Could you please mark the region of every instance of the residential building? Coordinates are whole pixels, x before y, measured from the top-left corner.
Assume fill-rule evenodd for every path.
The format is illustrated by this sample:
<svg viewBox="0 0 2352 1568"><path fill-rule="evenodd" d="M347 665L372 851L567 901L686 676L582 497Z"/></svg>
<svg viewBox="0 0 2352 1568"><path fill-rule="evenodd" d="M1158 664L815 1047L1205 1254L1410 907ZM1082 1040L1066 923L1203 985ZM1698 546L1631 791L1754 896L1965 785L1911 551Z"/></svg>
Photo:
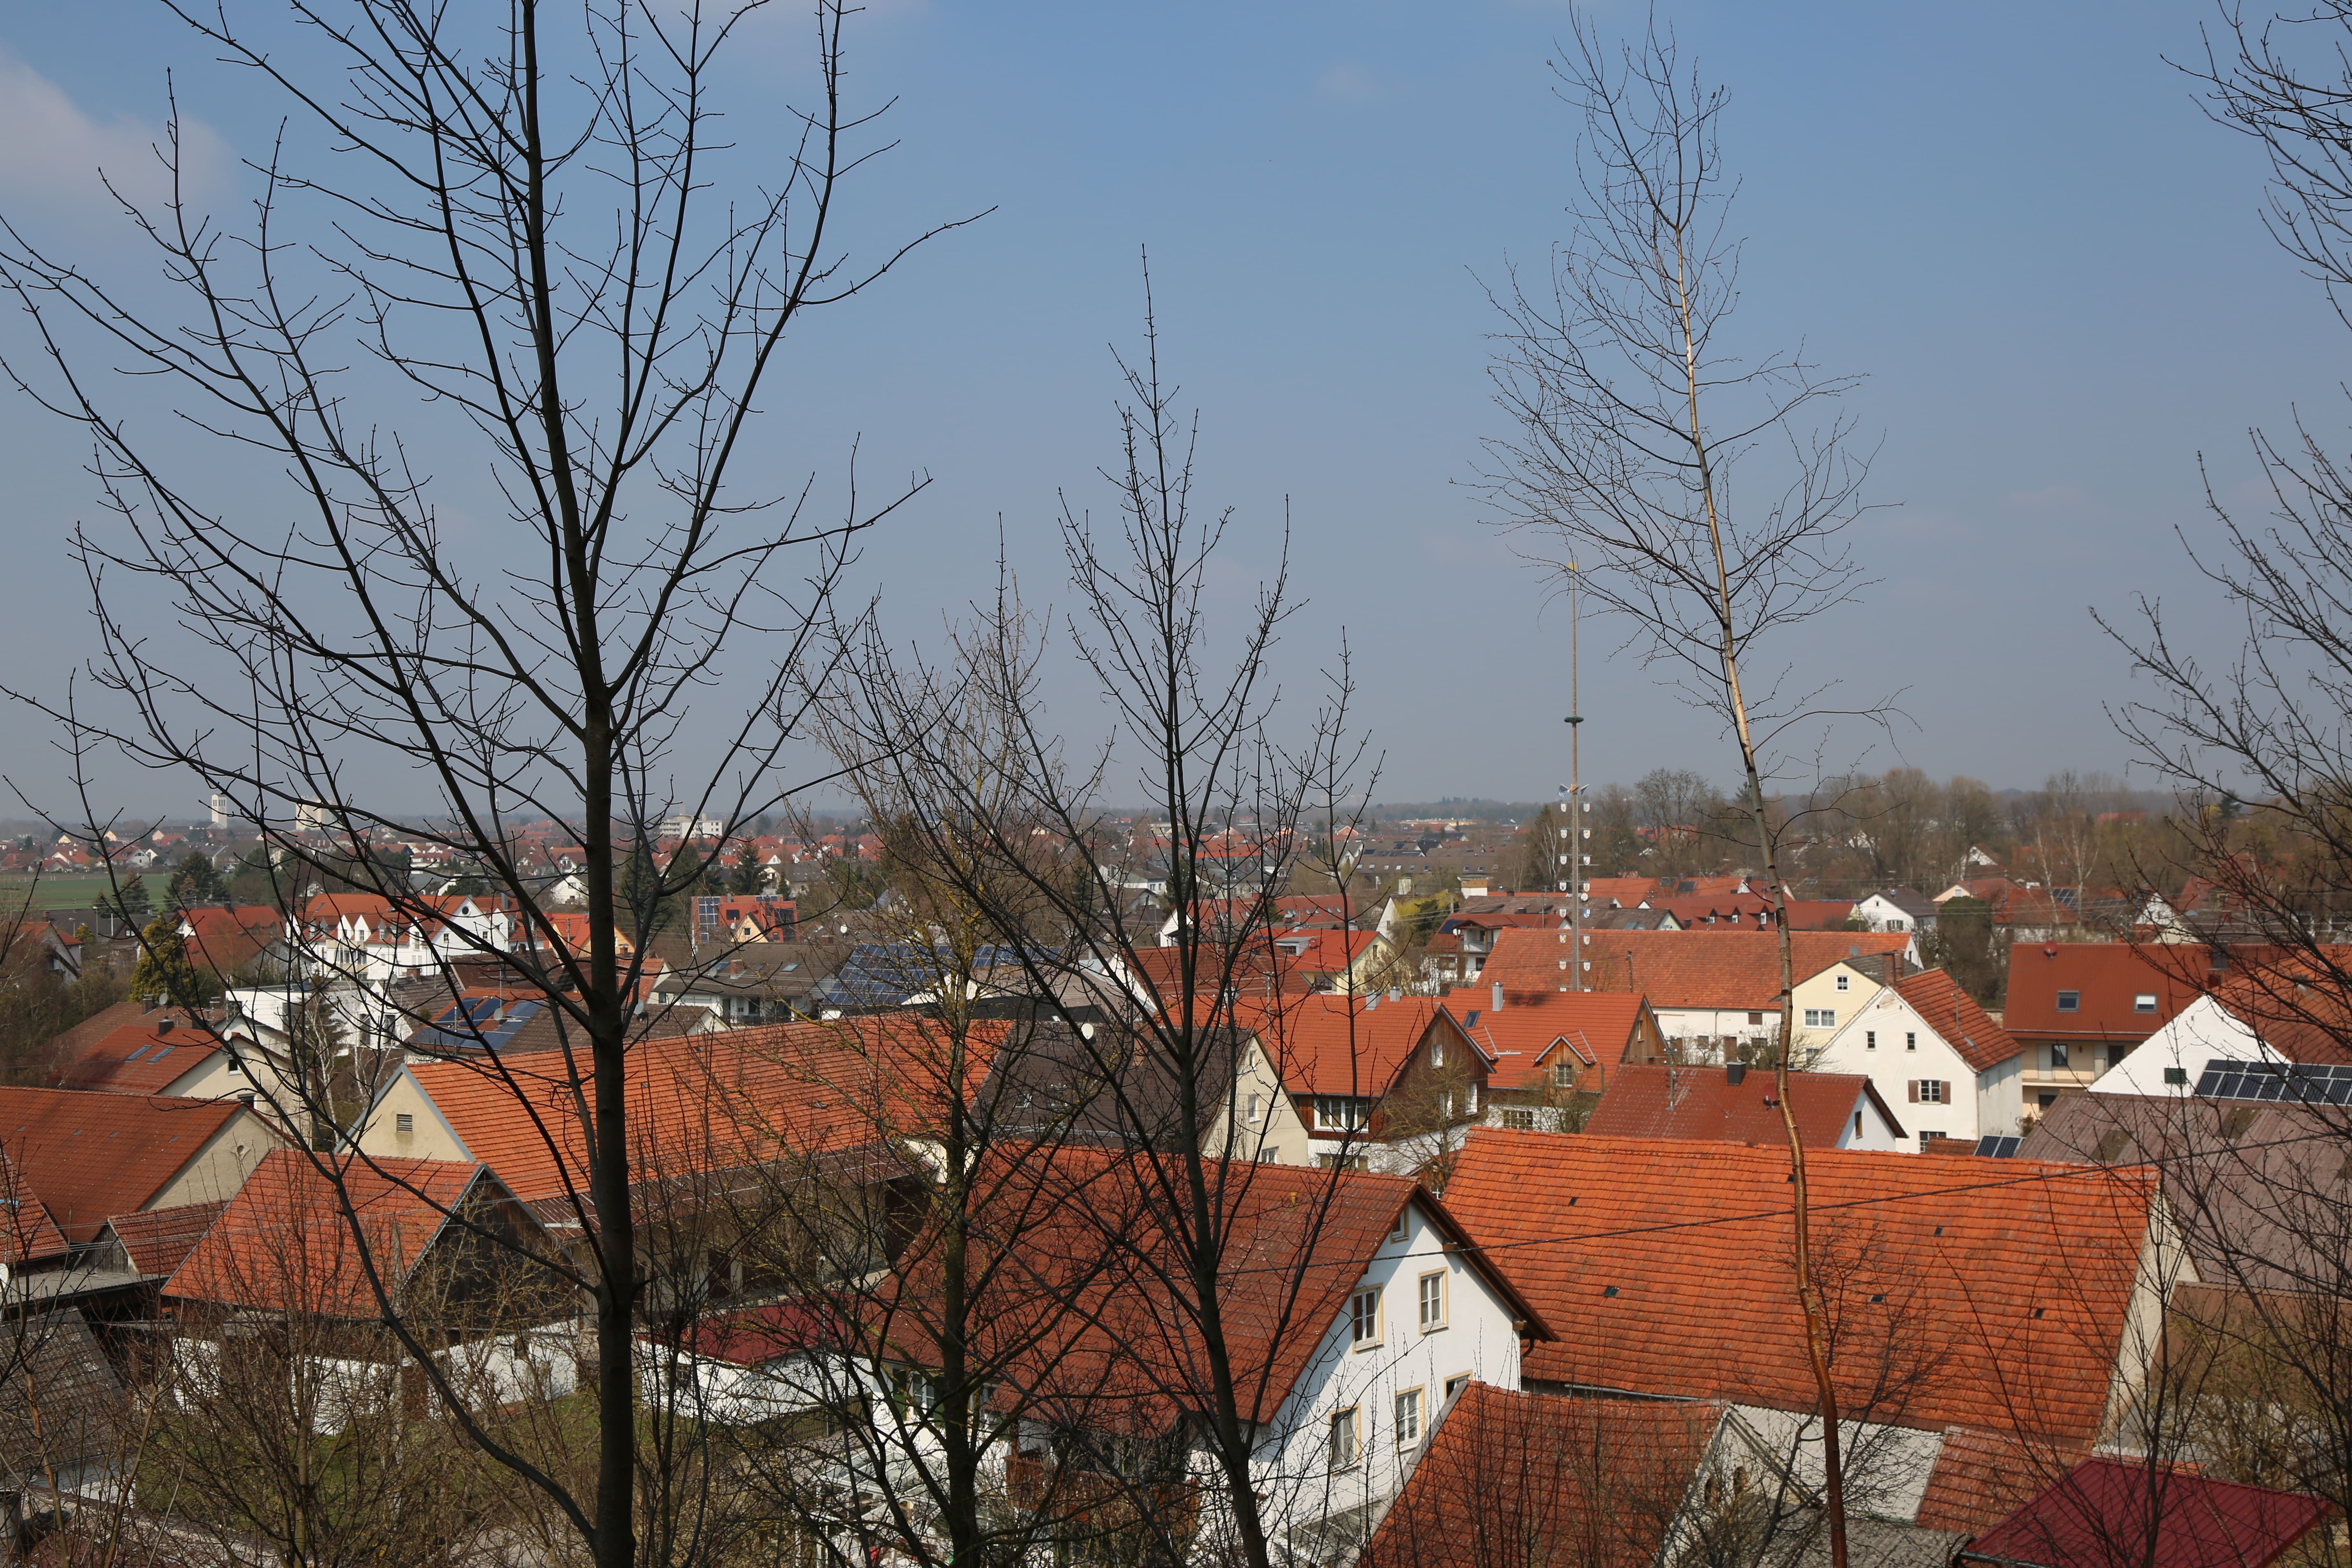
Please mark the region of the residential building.
<svg viewBox="0 0 2352 1568"><path fill-rule="evenodd" d="M2166 1293L2184 1267L2179 1239L2162 1215L2153 1173L2005 1160L1998 1181L1956 1186L1951 1161L1819 1148L1807 1154L1813 1263L1835 1286L1843 1317L1832 1373L1841 1385L1841 1412L1887 1459L1871 1487L1904 1506L1873 1510L1912 1519L1954 1426L2089 1445L2113 1434L2145 1381L2162 1331ZM1818 1406L1802 1311L1790 1282L1787 1148L1480 1131L1472 1135L1445 1190L1447 1205L1560 1335L1529 1348L1523 1376L1532 1390L1690 1400L1726 1399L1802 1419Z"/></svg>
<svg viewBox="0 0 2352 1568"><path fill-rule="evenodd" d="M462 960L503 953L514 933L512 915L492 900L467 896L418 896L395 902L379 894L338 893L315 896L287 926L287 942L300 978L342 979L382 986L399 979L442 972Z"/></svg>
<svg viewBox="0 0 2352 1568"><path fill-rule="evenodd" d="M1853 917L1873 931L1927 931L1934 930L1939 907L1927 897L1909 888L1894 888L1874 893L1854 903Z"/></svg>
<svg viewBox="0 0 2352 1568"><path fill-rule="evenodd" d="M2197 945L2102 942L2017 943L2011 949L2003 1025L2025 1049L2021 1090L2027 1110L2045 1110L2063 1095L2085 1089L2177 1016L2229 970L2228 952Z"/></svg>
<svg viewBox="0 0 2352 1568"><path fill-rule="evenodd" d="M2024 1054L2021 1046L1943 970L1931 970L1901 978L1850 1006L1839 1028L1802 1060L1810 1070L1865 1075L1916 1131L1921 1144L1937 1136L1973 1142L1983 1136L2015 1136L2021 1131Z"/></svg>
<svg viewBox="0 0 2352 1568"><path fill-rule="evenodd" d="M1589 931L1583 933L1584 990L1642 994L1654 1012L1670 1058L1691 1063L1752 1058L1773 1047L1780 1018L1780 965L1779 937L1775 932L1717 930L1687 931ZM1912 933L1794 932L1798 1048L1806 1050L1833 1034L1844 1017L1891 974L1897 974L1911 952ZM1571 989L1571 931L1508 931L1500 934L1484 978L1503 981L1508 993Z"/></svg>
<svg viewBox="0 0 2352 1568"><path fill-rule="evenodd" d="M2258 1080L2285 1083L2297 1066L2324 1069L2352 1064L2352 1001L2325 984L2299 985L2280 975L2239 973L2222 978L2087 1086L2093 1093L2181 1098L2211 1092L2209 1082L2233 1068L2251 1068Z"/></svg>
<svg viewBox="0 0 2352 1568"><path fill-rule="evenodd" d="M1259 1157L1273 1163L1411 1173L1457 1147L1465 1130L1481 1118L1490 1063L1444 1006L1433 998L1312 994L1270 999L1244 997L1231 1005L1234 1026L1252 1037L1240 1059L1229 1108L1239 1113L1244 1130L1259 1126ZM1295 1146L1288 1133L1289 1121L1274 1114L1278 1095L1302 1134ZM1231 1132L1222 1123L1213 1135L1221 1148Z"/></svg>
<svg viewBox="0 0 2352 1568"><path fill-rule="evenodd" d="M1760 1147L1785 1146L1788 1137L1773 1072L1736 1063L1722 1067L1627 1066L1614 1070L1582 1131L1589 1136L1731 1142ZM1800 1070L1788 1077L1788 1105L1806 1148L1899 1152L1914 1148L1904 1126L1865 1075Z"/></svg>
<svg viewBox="0 0 2352 1568"><path fill-rule="evenodd" d="M1484 986L1457 989L1447 994L1444 1005L1488 1060L1486 1124L1528 1131L1570 1131L1593 1094L1601 1090L1623 1063L1663 1060L1665 1044L1657 1020L1642 996L1618 992L1512 991L1496 980Z"/></svg>
<svg viewBox="0 0 2352 1568"><path fill-rule="evenodd" d="M0 1086L0 1152L22 1185L14 1197L32 1196L68 1243L79 1246L95 1241L109 1221L117 1215L229 1199L281 1139L267 1121L239 1102Z"/></svg>

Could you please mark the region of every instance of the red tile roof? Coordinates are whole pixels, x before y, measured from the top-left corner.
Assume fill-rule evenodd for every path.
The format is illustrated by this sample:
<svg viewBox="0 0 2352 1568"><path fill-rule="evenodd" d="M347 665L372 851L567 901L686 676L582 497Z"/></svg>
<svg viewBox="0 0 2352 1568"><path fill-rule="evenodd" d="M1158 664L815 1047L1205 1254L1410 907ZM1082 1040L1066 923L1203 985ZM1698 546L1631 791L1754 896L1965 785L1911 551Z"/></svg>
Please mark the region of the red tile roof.
<svg viewBox="0 0 2352 1568"><path fill-rule="evenodd" d="M1961 1056L1973 1071L1982 1072L2017 1057L2023 1047L2007 1030L1994 1021L1944 970L1937 969L1906 977L1896 984L1895 990L1934 1032Z"/></svg>
<svg viewBox="0 0 2352 1568"><path fill-rule="evenodd" d="M270 906L243 906L233 908L205 906L184 910L181 919L191 933L185 940L188 955L194 963L223 975L232 975L247 967L286 936L286 921L282 913Z"/></svg>
<svg viewBox="0 0 2352 1568"><path fill-rule="evenodd" d="M1358 1568L1494 1568L1497 1565L1576 1564L1578 1568L1644 1568L1658 1560L1724 1413L1720 1404L1553 1397L1516 1393L1473 1382L1448 1406L1360 1559Z"/></svg>
<svg viewBox="0 0 2352 1568"><path fill-rule="evenodd" d="M250 1309L299 1310L340 1318L375 1318L381 1310L362 1264L372 1262L388 1288L396 1288L420 1264L455 1210L485 1174L478 1163L403 1160L352 1161L342 1168L342 1195L303 1152L279 1149L267 1156L166 1284L163 1294L177 1300ZM352 1232L355 1224L365 1241L364 1250Z"/></svg>
<svg viewBox="0 0 2352 1568"><path fill-rule="evenodd" d="M1484 984L1452 988L1444 1001L1445 1008L1493 1062L1488 1083L1497 1089L1533 1088L1554 1064L1556 1047L1570 1051L1580 1067L1620 1063L1636 1038L1648 1007L1643 997L1624 993L1505 992L1505 1007L1493 1009L1493 984Z"/></svg>
<svg viewBox="0 0 2352 1568"><path fill-rule="evenodd" d="M1613 903L1626 907L1634 907L1649 900L1661 889L1658 879L1637 877L1589 879L1583 885L1591 903L1605 905Z"/></svg>
<svg viewBox="0 0 2352 1568"><path fill-rule="evenodd" d="M107 1225L124 1249L131 1267L142 1275L166 1279L175 1271L228 1206L226 1200L163 1208L114 1216Z"/></svg>
<svg viewBox="0 0 2352 1568"><path fill-rule="evenodd" d="M1914 1522L1923 1529L1975 1534L2005 1518L2084 1456L2084 1444L2057 1442L2011 1433L1954 1427L1947 1432Z"/></svg>
<svg viewBox="0 0 2352 1568"><path fill-rule="evenodd" d="M60 1257L68 1251L68 1243L51 1213L18 1167L15 1159L0 1149L0 1263L17 1265Z"/></svg>
<svg viewBox="0 0 2352 1568"><path fill-rule="evenodd" d="M2099 1428L2126 1343L2126 1320L2155 1191L2155 1174L2019 1161L1964 1162L1822 1149L1808 1152L1816 1258L1843 1346L1836 1369L1849 1416L1931 1427L1952 1424L2088 1436ZM1815 1395L1790 1270L1787 1149L1484 1131L1472 1133L1445 1190L1449 1205L1546 1316L1572 1331L1528 1357L1529 1380L1673 1397L1727 1398L1790 1409L1811 1408Z"/></svg>
<svg viewBox="0 0 2352 1568"><path fill-rule="evenodd" d="M1606 931L1587 932L1586 958L1593 966L1587 978L1591 989L1642 993L1658 1008L1719 1008L1728 1010L1777 1010L1780 979L1777 932L1717 930L1682 931ZM1499 933L1480 978L1502 981L1512 989L1565 989L1571 955L1567 932L1506 931ZM1884 955L1904 953L1910 941L1908 932L1792 932L1796 979L1800 984L1842 962L1859 957L1874 975Z"/></svg>
<svg viewBox="0 0 2352 1568"><path fill-rule="evenodd" d="M0 1088L0 1142L71 1241L91 1241L110 1217L140 1210L175 1178L205 1144L245 1109L234 1101L157 1098L16 1087ZM257 1122L256 1138L267 1141Z"/></svg>
<svg viewBox="0 0 2352 1568"><path fill-rule="evenodd" d="M668 1179L733 1168L786 1149L803 1156L934 1130L944 1101L947 1037L932 1019L885 1014L824 1023L782 1024L636 1043L629 1051L626 1092L631 1121L633 1169L641 1180ZM539 1052L514 1058L417 1063L407 1069L476 1159L487 1164L527 1204L587 1194L586 1145L561 1054ZM971 1087L982 1080L1005 1025L977 1026L963 1065ZM583 1090L594 1092L583 1061Z"/></svg>
<svg viewBox="0 0 2352 1568"><path fill-rule="evenodd" d="M2320 1523L2331 1507L2318 1499L2215 1479L2184 1468L2169 1468L2145 1461L2095 1458L2084 1459L2035 1499L1969 1543L1957 1562L2001 1564L2006 1568L2071 1568L2083 1563L2129 1563L2143 1568L2265 1568Z"/></svg>
<svg viewBox="0 0 2352 1568"><path fill-rule="evenodd" d="M72 1059L59 1062L53 1076L58 1088L129 1095L159 1095L223 1047L211 1026L167 1009L140 1022L120 1027L90 1043Z"/></svg>
<svg viewBox="0 0 2352 1568"><path fill-rule="evenodd" d="M1020 1217L998 1231L1013 1238L1027 1310L1009 1305L989 1323L983 1353L1006 1366L1005 1380L1023 1387L1036 1418L1094 1430L1164 1432L1208 1398L1207 1370L1170 1281L1186 1277L1171 1224L1170 1194L1183 1189L1176 1168L1121 1152L1066 1145L1051 1150L998 1148L976 1184L991 1208ZM1223 1242L1217 1293L1242 1418L1258 1424L1271 1419L1293 1390L1409 1201L1459 1247L1468 1236L1436 1198L1406 1178L1275 1164L1211 1161L1205 1175ZM900 1262L897 1288L919 1295L927 1289L936 1252L929 1234L917 1237ZM1500 1271L1475 1257L1468 1258L1538 1340L1551 1331Z"/></svg>
<svg viewBox="0 0 2352 1568"><path fill-rule="evenodd" d="M1261 932L1237 952L1207 942L1193 950L1195 990L1207 992L1228 987L1239 995L1305 994L1314 987L1298 958L1274 948ZM1170 946L1135 949L1129 965L1139 988L1163 1005L1171 1004L1182 990L1181 948Z"/></svg>
<svg viewBox="0 0 2352 1568"><path fill-rule="evenodd" d="M1775 1095L1775 1076L1768 1069L1748 1070L1736 1086L1723 1067L1624 1066L1613 1068L1605 1078L1606 1087L1583 1131L1593 1136L1715 1142L1786 1148L1786 1132ZM1790 1074L1789 1099L1807 1149L1834 1149L1859 1108L1877 1100L1866 1076L1803 1071ZM1900 1137L1902 1125L1881 1101L1875 1109Z"/></svg>
<svg viewBox="0 0 2352 1568"><path fill-rule="evenodd" d="M2212 977L2210 950L2200 944L2054 942L2015 944L2011 951L2002 1026L2018 1039L2096 1038L2137 1043L2147 1038L2200 994ZM2059 1012L2056 1000L2061 990L2077 993L2079 1005L2074 1011ZM2153 994L2157 1008L2148 1014L2135 1011L2136 995Z"/></svg>
<svg viewBox="0 0 2352 1568"><path fill-rule="evenodd" d="M1289 1093L1377 1098L1391 1088L1412 1053L1436 1026L1454 1033L1451 1021L1439 1025L1444 1008L1433 997L1405 997L1392 1000L1333 994L1312 994L1269 1002L1245 997L1233 1005L1234 1024L1256 1035Z"/></svg>

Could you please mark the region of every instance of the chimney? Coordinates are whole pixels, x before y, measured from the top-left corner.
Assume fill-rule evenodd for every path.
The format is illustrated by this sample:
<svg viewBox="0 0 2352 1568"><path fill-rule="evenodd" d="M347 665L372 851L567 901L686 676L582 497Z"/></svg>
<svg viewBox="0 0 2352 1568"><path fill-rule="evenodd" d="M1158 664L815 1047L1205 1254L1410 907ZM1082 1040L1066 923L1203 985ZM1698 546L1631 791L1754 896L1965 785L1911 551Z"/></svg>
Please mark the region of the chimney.
<svg viewBox="0 0 2352 1568"><path fill-rule="evenodd" d="M1504 985L1499 982L1495 982L1491 988L1491 1002L1490 1012L1498 1013L1504 1009L1505 1003Z"/></svg>
<svg viewBox="0 0 2352 1568"><path fill-rule="evenodd" d="M1745 1063L1732 1062L1726 1065L1726 1080L1730 1087L1738 1087L1743 1082L1747 1068Z"/></svg>

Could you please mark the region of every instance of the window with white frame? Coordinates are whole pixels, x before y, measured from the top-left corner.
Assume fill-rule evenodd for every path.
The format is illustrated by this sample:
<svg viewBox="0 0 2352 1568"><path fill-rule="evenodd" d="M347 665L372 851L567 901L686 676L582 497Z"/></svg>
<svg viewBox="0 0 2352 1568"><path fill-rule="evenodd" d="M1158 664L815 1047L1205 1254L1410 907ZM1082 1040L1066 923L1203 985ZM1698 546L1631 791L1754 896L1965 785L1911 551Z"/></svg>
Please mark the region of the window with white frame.
<svg viewBox="0 0 2352 1568"><path fill-rule="evenodd" d="M1363 1131L1368 1125L1370 1100L1346 1096L1316 1096L1314 1102L1314 1110L1318 1128L1321 1130L1346 1131Z"/></svg>
<svg viewBox="0 0 2352 1568"><path fill-rule="evenodd" d="M1422 1427L1422 1389L1416 1388L1398 1392L1394 1401L1395 1446L1401 1449L1412 1447L1420 1441Z"/></svg>
<svg viewBox="0 0 2352 1568"><path fill-rule="evenodd" d="M1917 1048L1917 1034L1914 1031L1906 1031L1905 1037L1906 1051L1916 1052Z"/></svg>
<svg viewBox="0 0 2352 1568"><path fill-rule="evenodd" d="M1923 1152L1928 1150L1935 1141L1945 1138L1946 1134L1942 1130L1924 1130L1918 1134L1920 1147Z"/></svg>
<svg viewBox="0 0 2352 1568"><path fill-rule="evenodd" d="M1380 1318L1381 1290L1377 1286L1353 1292L1349 1305L1352 1348L1360 1350L1375 1348L1381 1341Z"/></svg>
<svg viewBox="0 0 2352 1568"><path fill-rule="evenodd" d="M1835 990L1842 993L1848 992L1850 988L1850 975L1841 973L1835 977Z"/></svg>
<svg viewBox="0 0 2352 1568"><path fill-rule="evenodd" d="M1442 1068L1444 1064L1444 1043L1442 1037L1433 1034L1430 1043L1430 1064L1433 1068Z"/></svg>
<svg viewBox="0 0 2352 1568"><path fill-rule="evenodd" d="M1535 1128L1535 1112L1530 1109L1505 1108L1502 1112L1502 1125L1507 1130L1532 1131Z"/></svg>
<svg viewBox="0 0 2352 1568"><path fill-rule="evenodd" d="M2140 1014L2154 1014L2158 1009L2158 996L2154 994L2136 994L2134 1000L2134 1012Z"/></svg>
<svg viewBox="0 0 2352 1568"><path fill-rule="evenodd" d="M1423 1274L1419 1279L1417 1297L1419 1327L1425 1333L1446 1326L1446 1274L1441 1270Z"/></svg>
<svg viewBox="0 0 2352 1568"><path fill-rule="evenodd" d="M1874 1050L1877 1049L1876 1039L1876 1032L1873 1030L1866 1030L1864 1037L1865 1050Z"/></svg>
<svg viewBox="0 0 2352 1568"><path fill-rule="evenodd" d="M1245 1113L1247 1121L1254 1125L1259 1122L1261 1116L1261 1097L1256 1094L1249 1094L1246 1099Z"/></svg>
<svg viewBox="0 0 2352 1568"><path fill-rule="evenodd" d="M1836 1014L1833 1008L1808 1008L1803 1011L1804 1026L1811 1028L1834 1028L1836 1024Z"/></svg>
<svg viewBox="0 0 2352 1568"><path fill-rule="evenodd" d="M1328 1451L1329 1468L1336 1471L1352 1468L1360 1461L1360 1447L1357 1408L1352 1406L1335 1413L1328 1421Z"/></svg>

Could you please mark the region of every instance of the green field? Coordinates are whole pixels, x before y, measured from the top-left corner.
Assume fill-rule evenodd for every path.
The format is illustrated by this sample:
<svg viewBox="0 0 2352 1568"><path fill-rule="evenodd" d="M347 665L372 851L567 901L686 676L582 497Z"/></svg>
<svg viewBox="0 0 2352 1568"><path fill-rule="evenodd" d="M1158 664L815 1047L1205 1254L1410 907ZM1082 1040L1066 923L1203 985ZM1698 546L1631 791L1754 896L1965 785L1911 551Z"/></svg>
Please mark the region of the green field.
<svg viewBox="0 0 2352 1568"><path fill-rule="evenodd" d="M11 914L24 909L66 910L89 909L110 889L109 879L102 874L76 874L67 875L44 874L37 879L23 875L0 875L0 910ZM145 883L151 905L161 900L169 875L163 878L149 876Z"/></svg>

